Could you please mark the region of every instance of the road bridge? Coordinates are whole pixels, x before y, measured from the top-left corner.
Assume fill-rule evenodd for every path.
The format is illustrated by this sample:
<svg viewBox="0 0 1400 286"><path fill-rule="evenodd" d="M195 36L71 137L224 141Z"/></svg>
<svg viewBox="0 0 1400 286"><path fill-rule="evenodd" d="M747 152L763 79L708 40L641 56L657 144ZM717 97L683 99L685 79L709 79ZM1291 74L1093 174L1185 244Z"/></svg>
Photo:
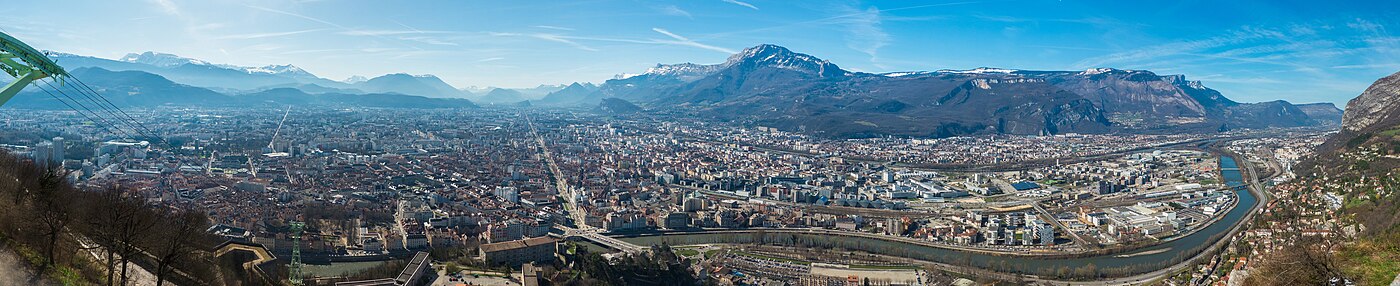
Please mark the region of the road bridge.
<svg viewBox="0 0 1400 286"><path fill-rule="evenodd" d="M623 241L603 234L597 228L585 229L572 228L564 226L557 226L555 227L565 232L561 235L567 239L570 238L586 240L603 246L627 253L639 253L651 250L648 246L642 246Z"/></svg>

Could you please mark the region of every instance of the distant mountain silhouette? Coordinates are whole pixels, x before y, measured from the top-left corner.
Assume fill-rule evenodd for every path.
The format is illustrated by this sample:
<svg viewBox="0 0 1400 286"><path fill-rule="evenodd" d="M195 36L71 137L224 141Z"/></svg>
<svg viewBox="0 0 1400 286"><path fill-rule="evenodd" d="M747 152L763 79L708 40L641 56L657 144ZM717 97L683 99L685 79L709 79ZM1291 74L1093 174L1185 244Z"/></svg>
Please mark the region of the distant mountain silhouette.
<svg viewBox="0 0 1400 286"><path fill-rule="evenodd" d="M594 110L603 114L617 115L622 114L630 114L643 111L642 108L632 103L622 99L614 98L605 98L600 100L599 104Z"/></svg>
<svg viewBox="0 0 1400 286"><path fill-rule="evenodd" d="M62 66L71 70L87 67L95 67L113 71L140 71L158 75L176 82L227 93L257 91L283 87L297 88L309 93L397 93L429 97L452 98L466 98L471 94L454 88L433 75L411 75L398 73L350 82L336 81L318 77L294 65L271 65L259 67L245 67L215 64L200 60L153 52L133 53L116 60L60 53L55 53L51 57Z"/></svg>
<svg viewBox="0 0 1400 286"><path fill-rule="evenodd" d="M73 76L82 80L119 108L161 106L159 105L212 107L279 105L396 108L466 108L477 107L471 101L464 99L431 98L411 95L379 93L360 94L330 93L310 94L295 88L274 88L251 93L231 95L203 88L176 83L156 74L139 71L112 71L100 68L81 68L69 71ZM53 91L53 87L42 85L47 91L33 87L27 89L4 106L12 108L68 109L71 104L75 108L82 108L76 102ZM59 88L94 110L99 110L96 104L90 103L80 94L69 87Z"/></svg>
<svg viewBox="0 0 1400 286"><path fill-rule="evenodd" d="M367 92L380 93L397 93L438 98L466 98L469 94L464 91L454 88L435 76L429 75L412 75L401 73L394 73L372 78L362 83L354 85L354 87Z"/></svg>

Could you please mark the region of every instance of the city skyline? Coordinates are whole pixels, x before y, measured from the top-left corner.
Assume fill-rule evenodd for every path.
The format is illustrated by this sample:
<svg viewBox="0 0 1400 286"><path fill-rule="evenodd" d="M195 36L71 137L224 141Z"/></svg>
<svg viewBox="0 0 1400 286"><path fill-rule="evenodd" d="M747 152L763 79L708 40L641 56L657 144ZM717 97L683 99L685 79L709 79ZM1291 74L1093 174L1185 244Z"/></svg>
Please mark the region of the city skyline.
<svg viewBox="0 0 1400 286"><path fill-rule="evenodd" d="M925 3L881 2L829 2L796 4L764 1L710 1L672 2L589 1L556 4L452 2L405 5L339 1L268 2L163 0L134 2L89 2L70 5L23 4L2 9L36 16L0 20L0 28L46 50L110 58L147 51L163 52L218 63L249 66L291 63L322 77L339 80L354 75L371 77L390 73L433 74L460 88L475 86L530 87L541 84L599 83L619 74L638 73L658 63L718 63L739 49L770 42L828 60L852 71L883 72L991 67L1036 70L1075 70L1096 67L1149 70L1162 74L1183 74L1240 101L1332 102L1340 106L1376 79L1400 67L1400 41L1388 30L1397 20L1374 9L1380 3L1298 4L1309 9L1277 10L1262 2L1206 3L1180 2L1161 7L1128 4L1033 1L981 1ZM70 18L67 26L39 25L39 18ZM75 9L53 9L57 6L82 7Z"/></svg>

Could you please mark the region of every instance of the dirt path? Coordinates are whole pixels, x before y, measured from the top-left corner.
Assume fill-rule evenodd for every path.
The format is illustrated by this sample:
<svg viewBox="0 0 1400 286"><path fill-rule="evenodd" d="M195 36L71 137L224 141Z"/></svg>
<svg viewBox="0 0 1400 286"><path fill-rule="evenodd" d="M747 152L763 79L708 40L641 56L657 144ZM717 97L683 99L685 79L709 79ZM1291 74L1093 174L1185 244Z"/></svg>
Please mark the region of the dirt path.
<svg viewBox="0 0 1400 286"><path fill-rule="evenodd" d="M0 285L56 285L55 283L41 277L36 277L33 269L28 268L27 263L24 263L18 255L8 248L0 247Z"/></svg>

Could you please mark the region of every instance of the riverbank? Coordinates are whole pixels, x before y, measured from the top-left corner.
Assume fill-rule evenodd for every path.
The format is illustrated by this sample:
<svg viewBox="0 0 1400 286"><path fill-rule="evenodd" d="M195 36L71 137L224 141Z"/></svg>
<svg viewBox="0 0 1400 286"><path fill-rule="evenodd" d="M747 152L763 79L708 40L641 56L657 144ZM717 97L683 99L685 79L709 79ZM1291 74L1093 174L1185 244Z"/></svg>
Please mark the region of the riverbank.
<svg viewBox="0 0 1400 286"><path fill-rule="evenodd" d="M757 243L806 247L839 248L914 259L929 262L996 271L1046 276L1052 275L1062 268L1074 269L1084 267L1091 267L1096 277L1129 277L1175 267L1181 262L1193 260L1222 241L1259 205L1260 200L1252 190L1236 190L1236 206L1230 209L1222 218L1190 235L1156 245L1138 248L1141 253L1127 257L1118 257L1118 253L1087 256L1054 258L1027 256L1008 256L949 249L901 241L862 236L834 235L830 233L793 231L789 232L766 230L715 232L688 232L620 237L621 240L640 245L667 243L671 245L683 245L713 243ZM1243 184L1243 178L1237 169L1230 174L1223 174L1222 178L1234 183Z"/></svg>

